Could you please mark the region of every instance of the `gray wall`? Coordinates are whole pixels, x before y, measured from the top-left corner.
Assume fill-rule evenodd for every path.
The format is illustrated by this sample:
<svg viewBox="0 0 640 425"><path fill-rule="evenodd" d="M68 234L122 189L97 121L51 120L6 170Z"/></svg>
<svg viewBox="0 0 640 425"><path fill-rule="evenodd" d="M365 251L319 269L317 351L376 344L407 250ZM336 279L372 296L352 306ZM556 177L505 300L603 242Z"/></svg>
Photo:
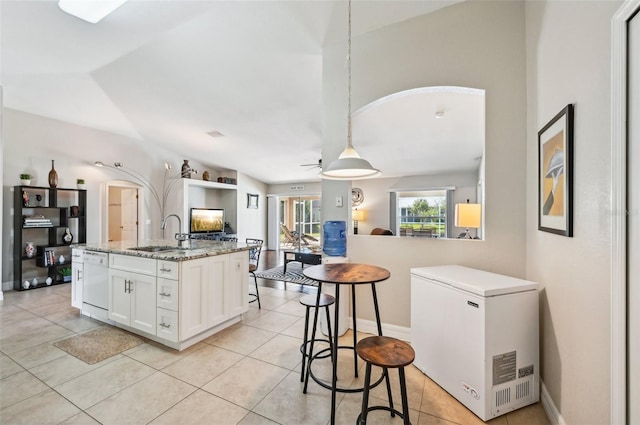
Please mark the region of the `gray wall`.
<svg viewBox="0 0 640 425"><path fill-rule="evenodd" d="M610 424L610 304L611 300L610 257L611 242L610 197L611 190L610 117L611 18L621 3L616 1L568 2L526 2L528 116L527 131L527 278L540 282L543 289L541 295L541 359L542 377L548 393L567 424ZM574 196L574 238L567 238L537 230L537 132L569 102L575 105Z"/></svg>

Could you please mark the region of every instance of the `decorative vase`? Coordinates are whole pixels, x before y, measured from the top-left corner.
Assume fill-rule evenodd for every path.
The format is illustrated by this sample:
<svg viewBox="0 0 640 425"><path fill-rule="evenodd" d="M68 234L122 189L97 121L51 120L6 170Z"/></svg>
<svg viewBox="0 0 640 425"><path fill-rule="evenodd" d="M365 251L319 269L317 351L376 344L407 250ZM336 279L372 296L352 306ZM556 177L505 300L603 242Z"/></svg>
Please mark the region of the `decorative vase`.
<svg viewBox="0 0 640 425"><path fill-rule="evenodd" d="M73 236L71 233L69 228L67 228L66 227L65 232L62 237L62 240L64 244L71 244L71 243L73 240Z"/></svg>
<svg viewBox="0 0 640 425"><path fill-rule="evenodd" d="M38 283L38 279L35 277L34 277L31 284L33 287L37 287Z"/></svg>
<svg viewBox="0 0 640 425"><path fill-rule="evenodd" d="M52 167L48 175L48 182L50 187L52 188L56 188L58 183L58 176L57 172L54 167L54 160L52 160Z"/></svg>
<svg viewBox="0 0 640 425"><path fill-rule="evenodd" d="M52 279L51 277L47 277L45 283L46 281L46 285L49 286L52 284Z"/></svg>
<svg viewBox="0 0 640 425"><path fill-rule="evenodd" d="M26 242L25 247L24 253L27 258L32 258L35 254L35 247L33 243L34 242Z"/></svg>
<svg viewBox="0 0 640 425"><path fill-rule="evenodd" d="M21 185L25 186L29 186L31 182L31 180L27 179L21 179L20 182L21 180Z"/></svg>
<svg viewBox="0 0 640 425"><path fill-rule="evenodd" d="M204 171L202 177L204 181L209 181L210 179L210 173L208 171Z"/></svg>
<svg viewBox="0 0 640 425"><path fill-rule="evenodd" d="M181 176L183 178L191 178L191 168L188 162L189 161L185 159L183 165L182 163Z"/></svg>
<svg viewBox="0 0 640 425"><path fill-rule="evenodd" d="M29 289L30 285L30 282L27 280L25 280L22 284L23 289Z"/></svg>

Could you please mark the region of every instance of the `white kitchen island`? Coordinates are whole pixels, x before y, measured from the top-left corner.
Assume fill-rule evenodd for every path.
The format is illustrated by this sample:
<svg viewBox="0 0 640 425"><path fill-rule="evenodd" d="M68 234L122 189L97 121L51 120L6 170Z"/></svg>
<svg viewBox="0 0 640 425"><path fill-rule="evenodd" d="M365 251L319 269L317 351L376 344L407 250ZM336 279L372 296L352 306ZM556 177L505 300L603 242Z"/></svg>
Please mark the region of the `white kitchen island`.
<svg viewBox="0 0 640 425"><path fill-rule="evenodd" d="M107 322L111 324L178 350L186 348L240 321L242 314L248 310L248 251L251 247L243 243L215 241L191 241L190 249L179 249L176 242L160 240L141 242L115 242L77 247L86 251L108 253L108 277L103 284L108 285ZM74 274L72 304L87 314L82 301L82 281L87 278L86 273L78 280Z"/></svg>

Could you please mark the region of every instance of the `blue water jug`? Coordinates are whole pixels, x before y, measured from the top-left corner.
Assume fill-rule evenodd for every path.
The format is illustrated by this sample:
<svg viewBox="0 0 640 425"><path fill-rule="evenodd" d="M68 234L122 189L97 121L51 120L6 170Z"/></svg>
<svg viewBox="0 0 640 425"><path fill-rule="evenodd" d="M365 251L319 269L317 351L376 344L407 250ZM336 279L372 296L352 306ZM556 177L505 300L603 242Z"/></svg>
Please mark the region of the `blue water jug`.
<svg viewBox="0 0 640 425"><path fill-rule="evenodd" d="M346 256L346 221L326 221L323 225L323 252L329 256Z"/></svg>

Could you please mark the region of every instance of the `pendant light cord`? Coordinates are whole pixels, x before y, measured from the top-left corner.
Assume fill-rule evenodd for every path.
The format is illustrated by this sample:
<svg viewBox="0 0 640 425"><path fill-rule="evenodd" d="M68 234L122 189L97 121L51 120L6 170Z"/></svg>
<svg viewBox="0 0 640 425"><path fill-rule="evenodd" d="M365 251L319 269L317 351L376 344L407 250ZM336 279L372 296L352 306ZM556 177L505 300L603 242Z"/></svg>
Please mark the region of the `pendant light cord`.
<svg viewBox="0 0 640 425"><path fill-rule="evenodd" d="M353 149L352 142L352 134L351 111L351 34L352 30L351 25L351 0L349 0L348 3L348 53L347 57L348 71L348 108L347 112L348 118L348 147Z"/></svg>

